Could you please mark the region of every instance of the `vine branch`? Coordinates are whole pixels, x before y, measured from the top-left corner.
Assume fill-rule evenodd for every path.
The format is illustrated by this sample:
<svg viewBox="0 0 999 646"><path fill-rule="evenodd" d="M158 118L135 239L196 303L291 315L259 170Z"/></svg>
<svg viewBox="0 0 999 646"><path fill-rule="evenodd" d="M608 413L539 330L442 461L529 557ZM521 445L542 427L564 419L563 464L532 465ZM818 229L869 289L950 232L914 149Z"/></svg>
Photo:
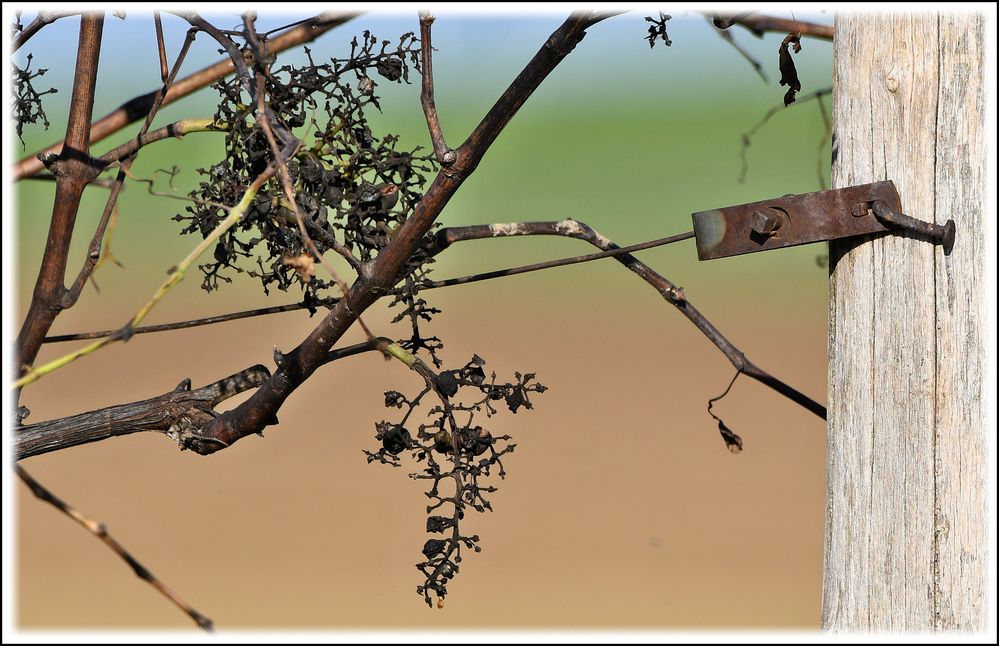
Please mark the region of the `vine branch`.
<svg viewBox="0 0 999 646"><path fill-rule="evenodd" d="M36 497L50 504L82 526L104 543L131 567L136 576L148 583L197 623L199 627L208 632L212 631L213 625L211 620L197 611L170 589L144 566L113 537L109 534L105 525L90 518L77 510L56 496L32 477L19 465L14 464L14 469L18 476L29 488Z"/></svg>
<svg viewBox="0 0 999 646"><path fill-rule="evenodd" d="M631 255L625 253L614 257L658 291L666 301L675 307L717 347L737 370L756 380L823 419L826 419L826 408L814 400L775 377L753 363L689 302L684 291ZM580 239L604 250L617 250L622 249L586 224L570 219L557 222L535 222L442 228L435 236L435 245L427 251L432 254L439 253L455 242L471 240L523 235L553 235Z"/></svg>
<svg viewBox="0 0 999 646"><path fill-rule="evenodd" d="M356 17L358 13L323 13L269 40L270 51L275 54L311 41ZM91 124L89 143L95 143L111 135L148 114L160 89L132 98L113 111ZM207 67L174 82L160 105L168 105L234 72L233 62L229 58ZM45 167L38 158L59 151L64 142L58 142L45 149L31 154L18 161L13 170L13 181L40 173Z"/></svg>
<svg viewBox="0 0 999 646"><path fill-rule="evenodd" d="M29 307L15 344L16 375L24 374L25 367L34 362L43 339L63 307L62 300L67 291L64 284L68 255L76 218L84 189L97 175L98 169L89 154L90 129L103 26L103 14L86 13L81 19L75 77L64 144L60 153L50 160L50 169L56 177L56 192L45 249Z"/></svg>

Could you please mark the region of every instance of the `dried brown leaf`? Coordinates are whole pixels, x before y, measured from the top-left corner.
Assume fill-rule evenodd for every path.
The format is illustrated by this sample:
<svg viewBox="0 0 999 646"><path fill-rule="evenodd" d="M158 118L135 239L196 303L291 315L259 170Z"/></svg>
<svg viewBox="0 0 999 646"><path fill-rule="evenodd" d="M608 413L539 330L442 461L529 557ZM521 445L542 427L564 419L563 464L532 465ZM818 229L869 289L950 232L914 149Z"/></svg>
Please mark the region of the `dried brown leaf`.
<svg viewBox="0 0 999 646"><path fill-rule="evenodd" d="M302 280L307 283L310 282L315 273L315 262L310 254L304 252L296 256L286 255L282 257L282 263L293 268Z"/></svg>

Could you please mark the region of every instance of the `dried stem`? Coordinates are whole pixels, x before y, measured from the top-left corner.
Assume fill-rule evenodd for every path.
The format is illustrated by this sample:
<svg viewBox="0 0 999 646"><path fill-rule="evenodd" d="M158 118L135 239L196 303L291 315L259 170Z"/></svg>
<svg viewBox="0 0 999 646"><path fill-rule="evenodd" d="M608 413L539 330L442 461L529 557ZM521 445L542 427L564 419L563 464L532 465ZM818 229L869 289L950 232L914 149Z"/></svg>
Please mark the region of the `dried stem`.
<svg viewBox="0 0 999 646"><path fill-rule="evenodd" d="M738 453L742 451L743 445L742 439L730 429L718 415L713 412L713 407L716 402L726 397L731 390L739 376L742 374L742 370L737 370L735 374L724 391L719 395L708 400L707 407L707 411L711 417L717 420L720 433L728 449L733 453Z"/></svg>
<svg viewBox="0 0 999 646"><path fill-rule="evenodd" d="M133 98L92 124L89 141L94 144L149 114L159 89ZM357 13L324 13L283 33L269 41L270 52L274 54L313 40L332 29L356 17ZM234 72L233 62L228 59L202 69L173 83L160 105L168 105ZM58 142L45 149L22 158L15 166L13 173L14 181L40 173L44 167L38 157L58 151L64 142Z"/></svg>
<svg viewBox="0 0 999 646"><path fill-rule="evenodd" d="M137 577L144 580L184 612L204 630L209 632L213 629L211 620L200 613L171 590L134 557L115 539L109 534L105 525L94 520L75 509L52 493L32 477L20 465L14 465L15 472L37 498L47 502L82 526L104 543L132 568Z"/></svg>
<svg viewBox="0 0 999 646"><path fill-rule="evenodd" d="M436 160L445 168L453 164L456 158L455 151L448 146L444 138L440 125L434 98L434 84L432 66L432 60L431 27L435 19L433 15L421 11L420 16L422 73L421 96L421 101L434 149Z"/></svg>

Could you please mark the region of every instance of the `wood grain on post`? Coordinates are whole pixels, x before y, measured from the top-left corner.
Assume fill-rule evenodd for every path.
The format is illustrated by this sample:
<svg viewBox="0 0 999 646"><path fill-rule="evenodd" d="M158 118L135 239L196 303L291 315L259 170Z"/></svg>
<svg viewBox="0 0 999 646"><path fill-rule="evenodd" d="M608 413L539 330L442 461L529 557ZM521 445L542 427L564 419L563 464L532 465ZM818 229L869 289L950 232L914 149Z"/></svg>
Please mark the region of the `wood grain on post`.
<svg viewBox="0 0 999 646"><path fill-rule="evenodd" d="M827 449L827 501L822 623L824 629L915 631L937 629L984 630L986 615L985 403L984 220L985 211L984 60L984 19L978 14L856 14L838 16L834 44L834 130L832 185L838 187L890 179L896 183L906 215L941 224L952 217L957 226L956 244L948 256L940 247L907 235L890 235L830 244L829 414Z"/></svg>

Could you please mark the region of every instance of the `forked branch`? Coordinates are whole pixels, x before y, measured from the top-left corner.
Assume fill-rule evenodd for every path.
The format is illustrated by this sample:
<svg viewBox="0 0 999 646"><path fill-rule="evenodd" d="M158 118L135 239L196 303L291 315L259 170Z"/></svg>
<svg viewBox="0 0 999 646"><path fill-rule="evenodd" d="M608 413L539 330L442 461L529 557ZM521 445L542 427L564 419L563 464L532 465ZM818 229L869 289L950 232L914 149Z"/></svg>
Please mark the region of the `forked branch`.
<svg viewBox="0 0 999 646"><path fill-rule="evenodd" d="M56 192L45 249L27 314L18 335L15 348L16 374L21 375L26 367L34 362L43 339L63 307L63 298L66 293L64 282L69 251L82 194L89 182L96 178L99 169L89 155L90 129L103 28L103 14L84 14L81 21L75 76L64 146L49 164L56 179Z"/></svg>
<svg viewBox="0 0 999 646"><path fill-rule="evenodd" d="M14 430L14 459L18 460L83 444L143 431L154 431L167 434L184 449L196 432L216 415L212 409L226 399L259 385L271 375L263 365L256 365L201 388L191 390L190 380L186 379L174 390L156 397L29 425L16 426Z"/></svg>

